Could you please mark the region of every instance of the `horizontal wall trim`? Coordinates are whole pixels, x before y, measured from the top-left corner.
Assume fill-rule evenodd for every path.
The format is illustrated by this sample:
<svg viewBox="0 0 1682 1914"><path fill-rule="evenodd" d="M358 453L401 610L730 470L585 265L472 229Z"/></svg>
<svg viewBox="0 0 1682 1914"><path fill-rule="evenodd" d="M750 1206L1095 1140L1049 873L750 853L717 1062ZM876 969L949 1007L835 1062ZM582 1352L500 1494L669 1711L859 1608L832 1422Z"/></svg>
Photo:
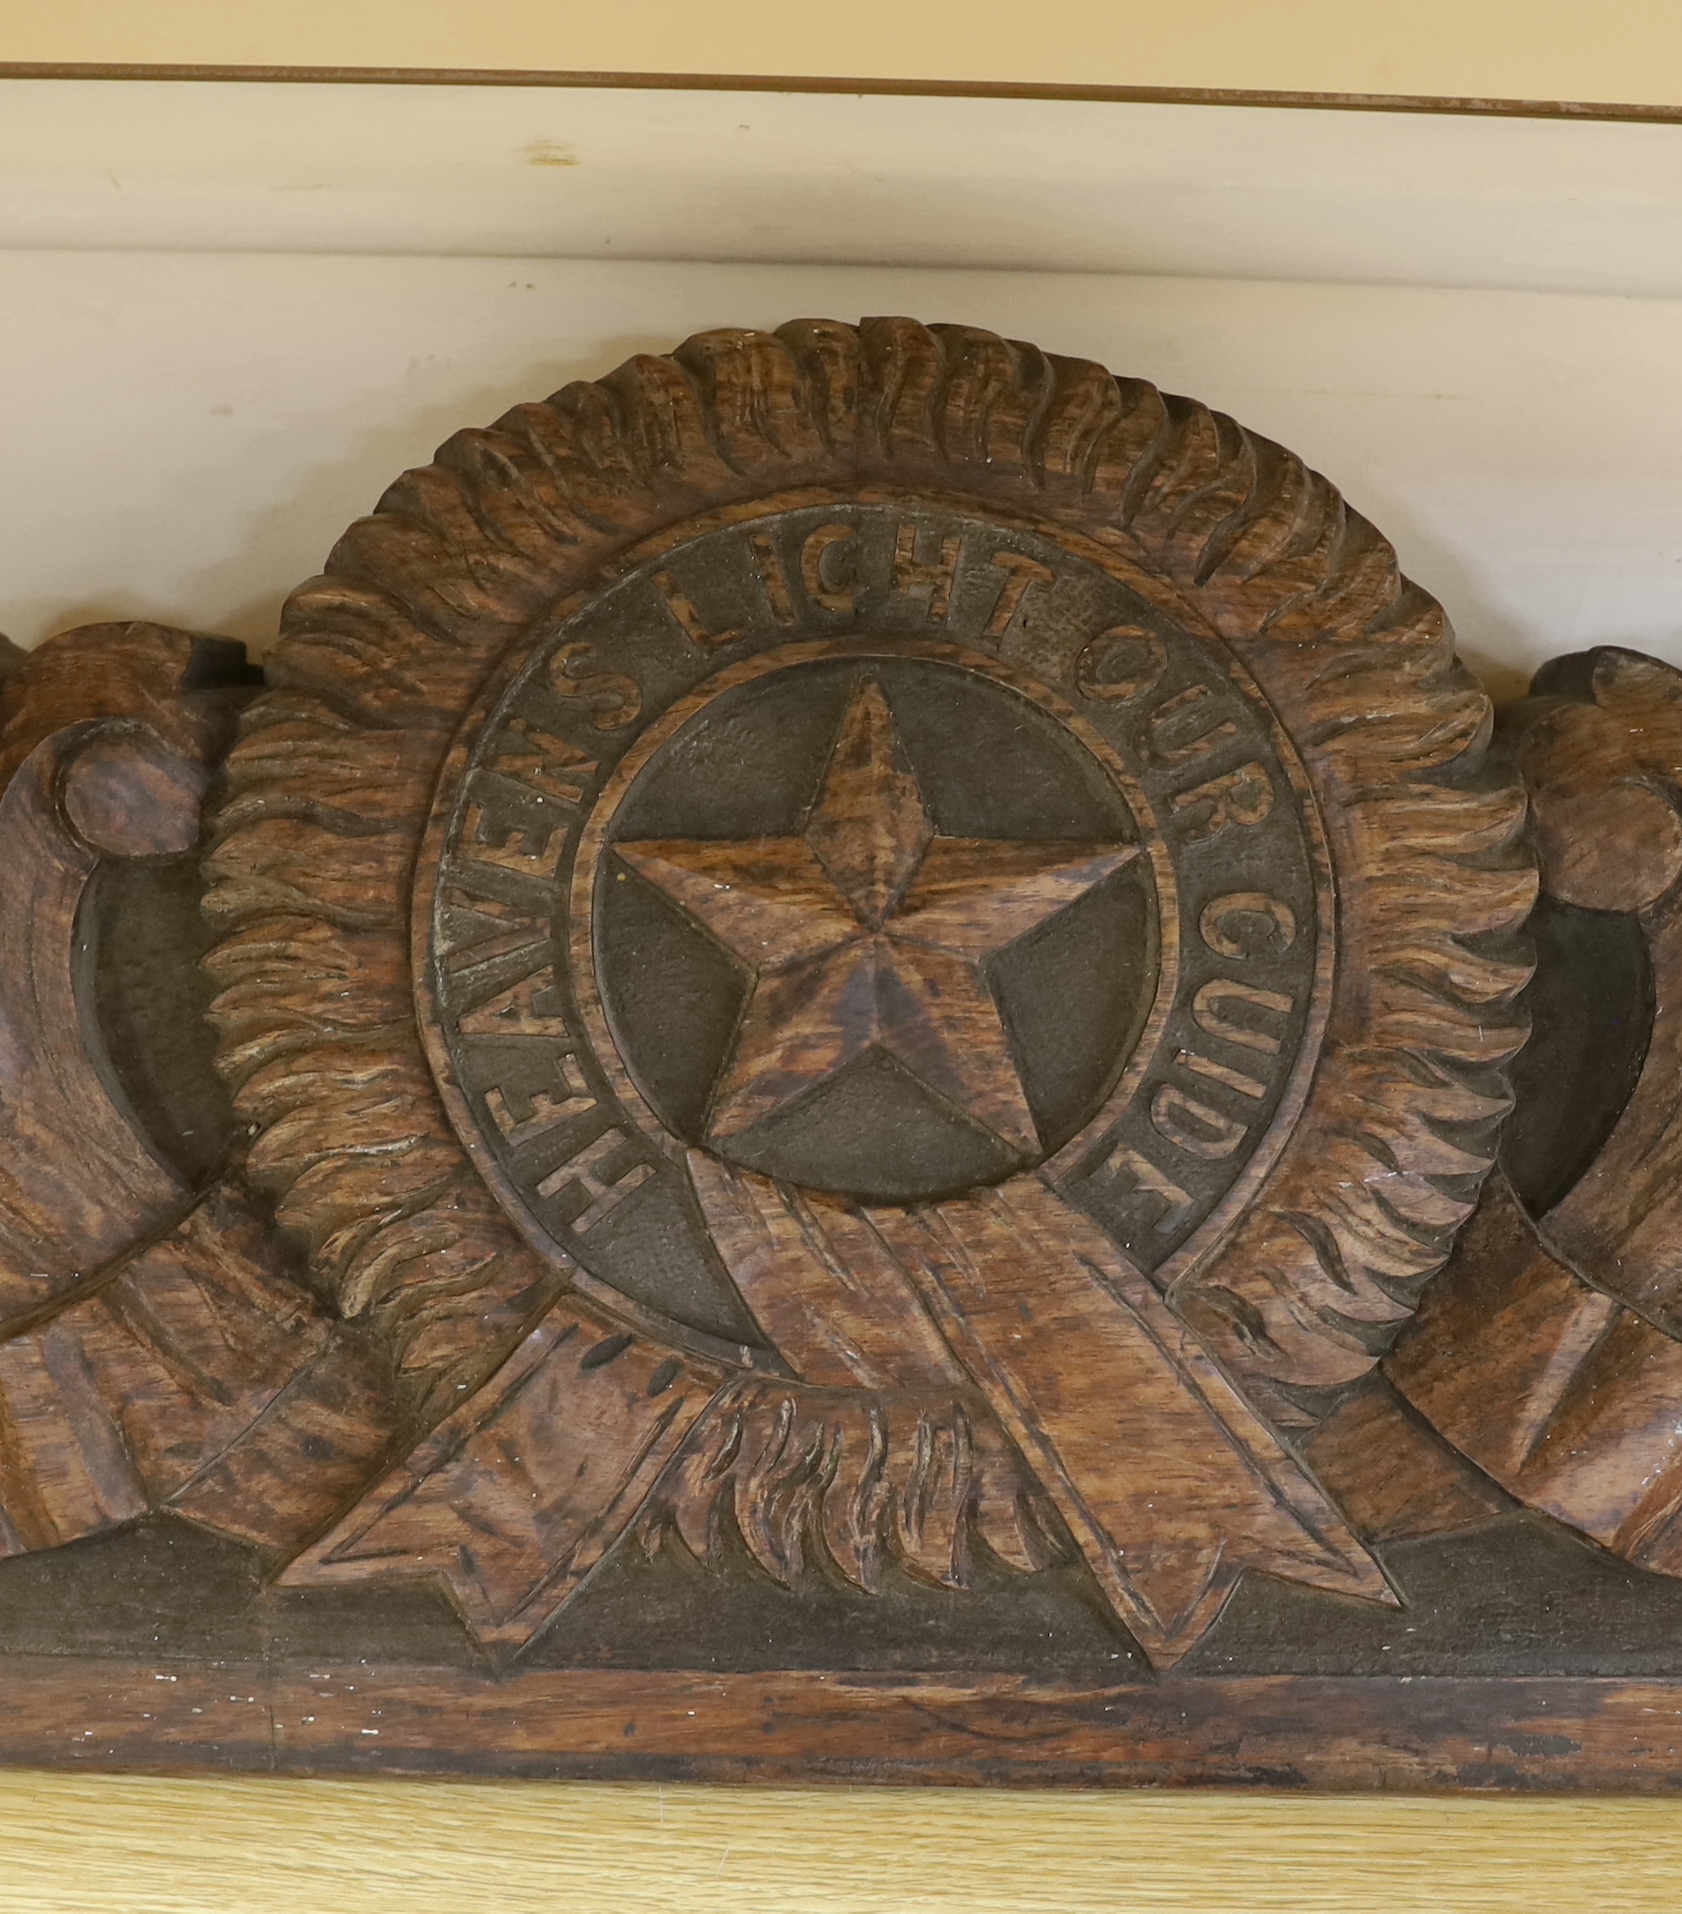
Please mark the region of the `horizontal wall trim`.
<svg viewBox="0 0 1682 1914"><path fill-rule="evenodd" d="M714 91L824 94L1251 107L1377 113L1682 124L1682 105L1180 87L1123 86L778 75L638 73L507 69L282 66L0 61L0 80L201 81L222 82Z"/></svg>
<svg viewBox="0 0 1682 1914"><path fill-rule="evenodd" d="M889 265L1508 288L1682 298L1682 124L1343 112L1169 103L666 88L0 81L0 247L715 260Z"/></svg>

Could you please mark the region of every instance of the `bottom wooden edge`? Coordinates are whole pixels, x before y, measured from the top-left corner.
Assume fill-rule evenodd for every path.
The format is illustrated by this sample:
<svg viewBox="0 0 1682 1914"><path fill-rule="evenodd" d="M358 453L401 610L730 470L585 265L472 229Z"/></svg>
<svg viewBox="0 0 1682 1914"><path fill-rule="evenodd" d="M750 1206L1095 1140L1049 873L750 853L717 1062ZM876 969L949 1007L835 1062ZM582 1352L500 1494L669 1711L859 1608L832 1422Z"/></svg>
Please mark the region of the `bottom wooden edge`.
<svg viewBox="0 0 1682 1914"><path fill-rule="evenodd" d="M1105 1787L1241 1787L1289 1790L1523 1790L1648 1792L1682 1790L1682 1680L1287 1676L1179 1680L1097 1689L1002 1677L565 1670L494 1676L387 1664L137 1663L45 1656L8 1658L0 1691L0 1763L130 1771L866 1782Z"/></svg>

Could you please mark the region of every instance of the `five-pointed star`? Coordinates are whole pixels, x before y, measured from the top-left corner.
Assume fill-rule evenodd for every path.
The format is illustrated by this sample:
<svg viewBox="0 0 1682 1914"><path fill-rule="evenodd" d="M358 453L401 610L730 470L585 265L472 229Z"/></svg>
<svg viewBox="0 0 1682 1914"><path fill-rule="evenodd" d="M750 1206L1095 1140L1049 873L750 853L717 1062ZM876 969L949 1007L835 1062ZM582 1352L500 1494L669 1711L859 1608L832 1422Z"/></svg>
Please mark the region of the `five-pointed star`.
<svg viewBox="0 0 1682 1914"><path fill-rule="evenodd" d="M710 1104L708 1134L729 1139L873 1048L893 1056L918 1079L1025 1156L1039 1149L1036 1128L996 1001L980 969L984 960L1058 912L1138 854L1136 845L1059 840L984 840L937 836L915 777L902 763L889 707L880 686L867 680L852 697L804 835L743 840L663 840L620 843L617 854L746 965L755 981Z"/></svg>

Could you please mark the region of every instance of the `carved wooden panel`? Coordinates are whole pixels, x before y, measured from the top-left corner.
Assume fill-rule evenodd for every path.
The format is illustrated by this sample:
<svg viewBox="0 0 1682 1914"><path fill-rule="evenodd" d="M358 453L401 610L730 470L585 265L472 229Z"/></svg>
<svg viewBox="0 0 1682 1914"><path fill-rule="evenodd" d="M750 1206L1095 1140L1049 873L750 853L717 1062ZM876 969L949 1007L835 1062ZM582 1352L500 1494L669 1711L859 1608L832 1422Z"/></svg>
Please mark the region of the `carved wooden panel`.
<svg viewBox="0 0 1682 1914"><path fill-rule="evenodd" d="M884 320L707 334L453 439L343 537L259 672L226 642L136 625L69 632L13 668L0 713L0 1668L0 1754L14 1760L360 1769L1412 1785L1674 1786L1682 1672L1682 1268L1675 1248L1682 677L1619 651L1555 664L1501 724L1383 538L1294 456L1192 401L977 331Z"/></svg>

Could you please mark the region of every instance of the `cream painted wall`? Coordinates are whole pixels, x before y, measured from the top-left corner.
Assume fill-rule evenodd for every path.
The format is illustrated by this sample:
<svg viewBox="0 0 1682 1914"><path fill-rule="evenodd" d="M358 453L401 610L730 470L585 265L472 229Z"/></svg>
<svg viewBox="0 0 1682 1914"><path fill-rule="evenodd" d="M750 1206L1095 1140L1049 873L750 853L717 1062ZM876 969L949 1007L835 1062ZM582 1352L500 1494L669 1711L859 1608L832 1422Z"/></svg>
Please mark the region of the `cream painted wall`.
<svg viewBox="0 0 1682 1914"><path fill-rule="evenodd" d="M688 0L479 0L232 0L5 0L0 7L0 59L591 70L599 72L865 76L1025 83L1235 88L1682 103L1682 13L1671 0L1291 0L1038 0L852 0L842 9L759 0L700 6Z"/></svg>
<svg viewBox="0 0 1682 1914"><path fill-rule="evenodd" d="M140 615L264 640L286 590L318 568L338 531L450 431L706 326L891 311L978 323L1198 395L1306 455L1397 542L1409 571L1448 604L1470 657L1508 686L1547 654L1607 641L1682 656L1682 302L1487 290L869 267L301 255L15 252L0 257L0 624L24 644L79 621Z"/></svg>
<svg viewBox="0 0 1682 1914"><path fill-rule="evenodd" d="M1465 285L1674 296L1682 293L1682 126L1167 104L593 89L0 80L0 247L317 251L827 262Z"/></svg>

